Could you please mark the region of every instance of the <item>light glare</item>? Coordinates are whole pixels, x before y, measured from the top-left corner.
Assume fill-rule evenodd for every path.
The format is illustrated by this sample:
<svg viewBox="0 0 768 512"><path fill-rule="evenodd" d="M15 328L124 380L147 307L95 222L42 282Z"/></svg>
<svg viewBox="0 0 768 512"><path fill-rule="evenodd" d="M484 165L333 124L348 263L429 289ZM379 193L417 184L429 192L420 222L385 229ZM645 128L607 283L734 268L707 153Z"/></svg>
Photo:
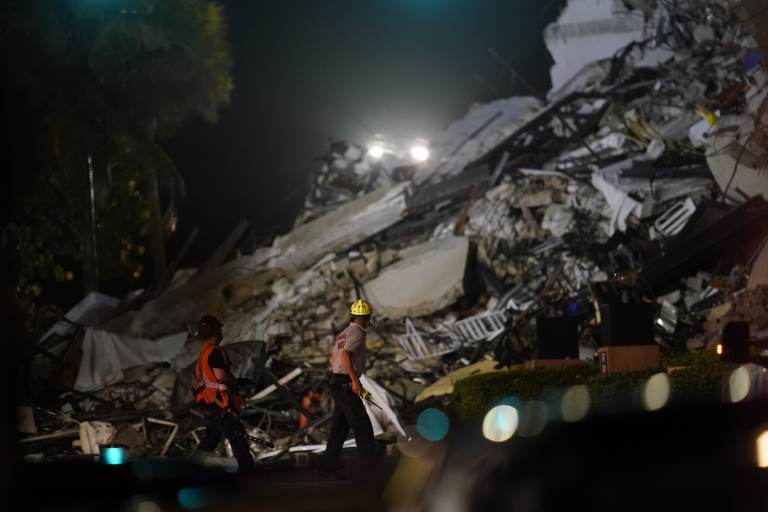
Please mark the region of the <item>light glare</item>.
<svg viewBox="0 0 768 512"><path fill-rule="evenodd" d="M576 422L582 420L588 413L591 403L589 391L587 387L583 385L578 385L570 388L563 394L561 405L561 414L564 421L569 422Z"/></svg>
<svg viewBox="0 0 768 512"><path fill-rule="evenodd" d="M124 448L114 447L110 447L102 449L102 459L105 464L112 465L118 465L126 463L126 454Z"/></svg>
<svg viewBox="0 0 768 512"><path fill-rule="evenodd" d="M161 512L161 508L155 502L151 501L143 501L138 504L137 508L137 512Z"/></svg>
<svg viewBox="0 0 768 512"><path fill-rule="evenodd" d="M384 153L384 148L380 145L374 145L369 148L368 153L369 156L375 159L379 159L383 157Z"/></svg>
<svg viewBox="0 0 768 512"><path fill-rule="evenodd" d="M490 441L499 443L509 440L514 434L518 426L518 412L514 407L507 405L500 405L491 409L485 416L482 427L484 437Z"/></svg>
<svg viewBox="0 0 768 512"><path fill-rule="evenodd" d="M741 366L733 371L729 378L729 395L731 403L736 403L745 400L749 394L751 386L751 380L748 369L743 366Z"/></svg>
<svg viewBox="0 0 768 512"><path fill-rule="evenodd" d="M651 411L655 411L664 407L667 403L669 399L671 390L670 380L666 373L657 373L650 377L644 386L643 393L643 404L646 410Z"/></svg>
<svg viewBox="0 0 768 512"><path fill-rule="evenodd" d="M428 453L430 449L430 444L427 440L423 439L419 433L416 425L410 425L405 428L406 436L398 435L397 446L399 451L410 458L417 458L422 457Z"/></svg>
<svg viewBox="0 0 768 512"><path fill-rule="evenodd" d="M417 432L425 439L432 442L437 442L445 438L449 430L450 422L448 416L441 410L434 408L428 408L420 413L417 422Z"/></svg>
<svg viewBox="0 0 768 512"><path fill-rule="evenodd" d="M768 431L763 431L757 438L756 443L756 447L757 463L758 467L763 468L768 468Z"/></svg>
<svg viewBox="0 0 768 512"><path fill-rule="evenodd" d="M427 161L430 155L429 150L425 146L421 145L416 145L412 147L410 152L413 159L418 162L422 162Z"/></svg>

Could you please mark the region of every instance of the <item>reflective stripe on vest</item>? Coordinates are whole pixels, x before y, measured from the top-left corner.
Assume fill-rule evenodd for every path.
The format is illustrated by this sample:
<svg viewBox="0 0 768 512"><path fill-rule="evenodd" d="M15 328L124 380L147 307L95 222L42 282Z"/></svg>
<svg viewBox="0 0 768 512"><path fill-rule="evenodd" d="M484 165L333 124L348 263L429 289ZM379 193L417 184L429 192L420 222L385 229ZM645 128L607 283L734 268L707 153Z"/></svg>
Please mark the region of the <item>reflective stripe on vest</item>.
<svg viewBox="0 0 768 512"><path fill-rule="evenodd" d="M196 402L203 402L210 404L214 403L226 409L230 404L230 398L228 394L226 385L219 382L212 370L208 364L208 358L213 351L218 349L216 345L206 343L203 347L199 358L196 370L196 388L200 389L196 394L195 398ZM225 364L225 369L229 369L229 362L225 352L221 351Z"/></svg>
<svg viewBox="0 0 768 512"><path fill-rule="evenodd" d="M205 387L218 390L227 390L227 386L223 383L213 382L209 380L204 371L203 370L202 375L203 383Z"/></svg>

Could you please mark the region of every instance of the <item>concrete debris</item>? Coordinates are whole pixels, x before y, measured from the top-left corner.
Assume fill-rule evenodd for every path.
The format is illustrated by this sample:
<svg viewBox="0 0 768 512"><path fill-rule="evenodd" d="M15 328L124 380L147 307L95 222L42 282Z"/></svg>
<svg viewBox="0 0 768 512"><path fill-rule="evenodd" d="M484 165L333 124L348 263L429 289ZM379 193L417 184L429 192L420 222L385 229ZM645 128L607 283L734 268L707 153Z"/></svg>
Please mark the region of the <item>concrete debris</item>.
<svg viewBox="0 0 768 512"><path fill-rule="evenodd" d="M277 444L276 449L250 444L258 460L323 451L330 405L324 388L330 347L349 320L349 305L360 296L373 303L375 323L368 328L369 363L365 383L383 410L369 411L379 439L395 441L416 398L440 400L461 377L508 367L583 364L574 358L529 362L540 350L536 318L571 317L578 325L575 353L592 362L606 353L606 369L624 366L623 349L604 337L622 336L620 322L603 313L642 306L650 359L655 367L659 345L665 350L702 350L712 346L727 321L747 321L753 334L768 328L768 224L768 66L768 21L750 10L760 2L705 0L698 2L571 0L543 37L555 61L548 100L517 96L475 106L428 142L431 158L415 163L397 135L375 137L375 149L335 140L320 163L293 229L263 246L226 258L241 230L241 224L201 269L179 271L163 285L118 299L90 294L42 339L34 359L36 374L54 376L57 404L27 408L19 421L22 445L31 457L72 454L71 437L80 436L76 450L93 455L109 444L150 455L190 455L199 443L203 421L192 411L190 390L201 342L186 334L203 313L215 314L224 322L224 343L246 405L242 417L250 436ZM224 450L209 457L208 464L230 464Z"/></svg>
<svg viewBox="0 0 768 512"><path fill-rule="evenodd" d="M110 444L117 432L116 428L112 424L104 422L81 422L79 433L80 437L78 441L73 442L74 445L78 446L84 454L99 454L102 446Z"/></svg>
<svg viewBox="0 0 768 512"><path fill-rule="evenodd" d="M42 344L52 336L57 336L62 337L71 336L76 330L78 326L85 327L94 327L98 325L111 317L119 304L120 300L110 296L95 292L92 292L87 295L76 305L65 314L63 319L59 321L52 327L47 332L40 340Z"/></svg>
<svg viewBox="0 0 768 512"><path fill-rule="evenodd" d="M465 293L463 284L470 246L469 241L466 237L447 237L422 244L401 251L399 261L384 269L378 277L364 285L370 301L378 315L391 319L400 319L407 316L421 316L430 314L452 304Z"/></svg>
<svg viewBox="0 0 768 512"><path fill-rule="evenodd" d="M642 16L638 16L632 12L623 3L601 0L571 0L556 22L545 29L545 41L555 63L550 73L554 91L558 90L570 79L584 67L592 62L612 57L619 51L632 43L644 39L646 23Z"/></svg>
<svg viewBox="0 0 768 512"><path fill-rule="evenodd" d="M294 270L307 268L325 255L349 248L358 244L399 221L402 217L406 209L405 193L410 183L405 182L391 187L382 188L349 203L343 205L323 216L297 228L287 235L276 240L274 246L278 255L270 263L270 267Z"/></svg>

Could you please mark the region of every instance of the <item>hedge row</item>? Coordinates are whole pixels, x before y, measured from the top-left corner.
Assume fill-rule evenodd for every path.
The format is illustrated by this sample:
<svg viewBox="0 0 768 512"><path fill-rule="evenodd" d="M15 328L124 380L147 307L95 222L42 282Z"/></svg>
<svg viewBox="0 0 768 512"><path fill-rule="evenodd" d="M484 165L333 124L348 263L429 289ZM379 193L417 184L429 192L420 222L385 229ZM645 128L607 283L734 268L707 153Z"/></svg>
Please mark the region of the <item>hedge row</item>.
<svg viewBox="0 0 768 512"><path fill-rule="evenodd" d="M606 374L600 374L597 364L557 368L518 369L474 376L457 382L453 394L455 410L461 421L480 421L487 411L501 399L512 396L522 400L537 399L552 402L564 390L575 385L588 385L594 408L612 411L624 408L640 406L643 386L650 376L664 370L660 369ZM693 400L706 401L721 401L723 380L733 371L733 366L721 363L710 351L693 353L662 355L662 368L681 368L669 373L671 388L670 403L676 403Z"/></svg>

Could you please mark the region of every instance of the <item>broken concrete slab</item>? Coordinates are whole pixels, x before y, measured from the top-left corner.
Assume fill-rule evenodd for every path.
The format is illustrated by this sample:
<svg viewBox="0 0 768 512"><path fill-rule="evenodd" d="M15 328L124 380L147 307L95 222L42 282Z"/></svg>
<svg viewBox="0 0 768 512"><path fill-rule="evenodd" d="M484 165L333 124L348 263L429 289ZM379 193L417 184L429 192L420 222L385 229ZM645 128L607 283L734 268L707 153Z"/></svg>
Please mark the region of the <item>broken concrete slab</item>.
<svg viewBox="0 0 768 512"><path fill-rule="evenodd" d="M208 311L208 306L216 293L223 289L227 283L235 282L253 274L255 269L263 268L273 251L256 251L253 255L237 258L202 274L196 275L183 284L175 288L166 290L163 294L147 302L137 310L128 311L100 325L100 329L120 334L146 338L156 338L186 330L189 324L195 322Z"/></svg>
<svg viewBox="0 0 768 512"><path fill-rule="evenodd" d="M436 136L432 145L433 154L429 164L413 177L416 184L460 173L472 161L489 150L501 140L511 134L521 122L541 108L541 100L531 97L511 97L497 100L486 104L473 104L465 117L451 124L441 133Z"/></svg>
<svg viewBox="0 0 768 512"><path fill-rule="evenodd" d="M464 287L463 283L470 245L467 237L449 237L438 239L403 250L400 255L401 260L383 269L376 279L365 283L364 288L377 315L392 319L399 319L409 316L420 316L430 314L451 304L464 294Z"/></svg>
<svg viewBox="0 0 768 512"><path fill-rule="evenodd" d="M399 221L406 211L406 192L410 185L409 181L392 187L384 187L343 205L323 216L298 227L286 235L276 239L273 246L279 255L268 263L270 267L291 270L307 268L327 254L337 252L358 244Z"/></svg>

